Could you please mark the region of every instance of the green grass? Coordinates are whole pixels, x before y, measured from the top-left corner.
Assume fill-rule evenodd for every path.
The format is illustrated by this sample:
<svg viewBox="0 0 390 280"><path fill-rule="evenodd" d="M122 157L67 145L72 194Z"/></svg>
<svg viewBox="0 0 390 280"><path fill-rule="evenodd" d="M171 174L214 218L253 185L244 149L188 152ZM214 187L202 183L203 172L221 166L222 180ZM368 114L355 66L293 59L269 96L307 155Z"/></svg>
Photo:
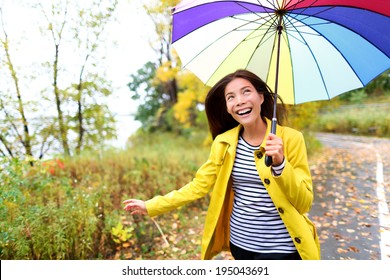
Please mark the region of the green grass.
<svg viewBox="0 0 390 280"><path fill-rule="evenodd" d="M336 100L336 106L332 107L332 101L329 106L325 107L319 115L316 123L312 128L318 131L339 133L346 134L353 134L369 136L386 137L390 137L390 114L388 113L390 108L390 95L383 95L378 97L368 97L355 104L337 104Z"/></svg>

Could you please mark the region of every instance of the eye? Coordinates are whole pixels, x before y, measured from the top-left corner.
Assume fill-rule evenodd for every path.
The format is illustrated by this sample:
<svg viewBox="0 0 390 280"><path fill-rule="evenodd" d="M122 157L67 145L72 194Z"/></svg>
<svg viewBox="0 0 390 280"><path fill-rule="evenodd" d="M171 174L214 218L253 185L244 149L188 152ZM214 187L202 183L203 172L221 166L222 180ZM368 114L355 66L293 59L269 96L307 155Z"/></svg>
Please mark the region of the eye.
<svg viewBox="0 0 390 280"><path fill-rule="evenodd" d="M252 91L248 88L246 88L245 90L244 88L243 94L247 94L251 92Z"/></svg>
<svg viewBox="0 0 390 280"><path fill-rule="evenodd" d="M229 101L235 98L234 97L232 94L230 94L225 97L227 102L228 101Z"/></svg>

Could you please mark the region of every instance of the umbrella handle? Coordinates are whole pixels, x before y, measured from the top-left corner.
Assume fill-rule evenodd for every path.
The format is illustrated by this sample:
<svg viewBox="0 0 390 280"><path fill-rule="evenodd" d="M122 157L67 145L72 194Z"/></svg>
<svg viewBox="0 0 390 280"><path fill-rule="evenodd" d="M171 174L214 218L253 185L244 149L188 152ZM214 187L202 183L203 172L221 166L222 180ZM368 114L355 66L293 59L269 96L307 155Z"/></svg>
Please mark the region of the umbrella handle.
<svg viewBox="0 0 390 280"><path fill-rule="evenodd" d="M272 162L272 157L268 156L266 156L265 159L265 164L267 167L271 166L273 161Z"/></svg>
<svg viewBox="0 0 390 280"><path fill-rule="evenodd" d="M271 133L275 134L276 132L277 119L276 118L272 118ZM273 157L267 156L265 158L265 165L268 167L272 165L272 158Z"/></svg>

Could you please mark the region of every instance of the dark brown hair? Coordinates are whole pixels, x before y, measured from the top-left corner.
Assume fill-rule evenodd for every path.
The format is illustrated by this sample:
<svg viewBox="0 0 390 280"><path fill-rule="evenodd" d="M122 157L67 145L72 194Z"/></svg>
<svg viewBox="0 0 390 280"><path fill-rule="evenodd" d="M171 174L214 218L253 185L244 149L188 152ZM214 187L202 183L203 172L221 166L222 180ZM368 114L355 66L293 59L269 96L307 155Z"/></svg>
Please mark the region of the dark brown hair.
<svg viewBox="0 0 390 280"><path fill-rule="evenodd" d="M207 115L209 127L213 140L218 135L230 129L235 127L239 124L227 111L225 96L225 88L231 81L237 78L244 78L252 84L259 94L264 94L264 101L261 106L261 116L264 121L265 118L272 119L273 113L274 95L268 86L263 80L253 73L247 70L240 69L233 73L227 75L220 80L211 88L206 97L205 104L206 115ZM281 124L286 115L285 107L282 101L278 104L277 115L278 124Z"/></svg>

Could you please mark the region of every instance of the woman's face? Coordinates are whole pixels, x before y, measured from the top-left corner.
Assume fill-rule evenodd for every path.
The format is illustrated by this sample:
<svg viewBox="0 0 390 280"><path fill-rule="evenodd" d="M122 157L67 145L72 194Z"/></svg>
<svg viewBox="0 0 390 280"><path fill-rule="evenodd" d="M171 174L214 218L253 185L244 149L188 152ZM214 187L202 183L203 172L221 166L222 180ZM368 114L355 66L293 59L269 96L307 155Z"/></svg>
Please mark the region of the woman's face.
<svg viewBox="0 0 390 280"><path fill-rule="evenodd" d="M264 100L263 94L259 94L252 84L248 80L241 78L236 78L229 83L228 83L225 89L225 97L227 108L228 113L238 122L244 126L253 124L259 121L260 118L261 106Z"/></svg>

